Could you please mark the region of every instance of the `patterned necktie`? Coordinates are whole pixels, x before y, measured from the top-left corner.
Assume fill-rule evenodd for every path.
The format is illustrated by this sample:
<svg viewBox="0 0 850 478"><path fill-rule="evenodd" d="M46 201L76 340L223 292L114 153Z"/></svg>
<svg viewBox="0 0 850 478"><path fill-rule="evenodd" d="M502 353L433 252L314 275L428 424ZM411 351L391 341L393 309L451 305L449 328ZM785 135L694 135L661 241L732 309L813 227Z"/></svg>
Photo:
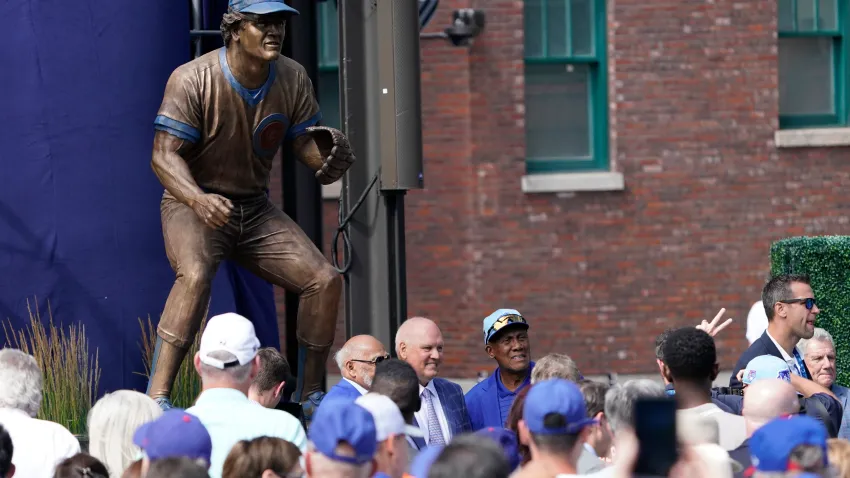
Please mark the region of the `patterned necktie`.
<svg viewBox="0 0 850 478"><path fill-rule="evenodd" d="M437 415L434 406L432 398L432 393L429 389L425 388L423 392L423 399L427 408L428 434L429 439L428 446L445 445L445 441Z"/></svg>

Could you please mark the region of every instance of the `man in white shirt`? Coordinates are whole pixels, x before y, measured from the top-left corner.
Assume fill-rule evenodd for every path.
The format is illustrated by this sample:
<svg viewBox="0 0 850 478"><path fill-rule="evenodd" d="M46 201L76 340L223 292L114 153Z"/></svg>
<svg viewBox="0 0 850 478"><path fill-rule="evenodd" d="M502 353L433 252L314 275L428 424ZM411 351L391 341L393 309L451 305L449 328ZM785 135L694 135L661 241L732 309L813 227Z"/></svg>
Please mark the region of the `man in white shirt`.
<svg viewBox="0 0 850 478"><path fill-rule="evenodd" d="M376 469L376 477L389 478L402 478L408 466L408 444L406 440L408 436L422 437L422 431L406 423L400 410L397 406L389 397L374 393L369 393L355 400L356 404L366 409L372 416L375 422L377 446L375 455Z"/></svg>
<svg viewBox="0 0 850 478"><path fill-rule="evenodd" d="M17 476L32 478L53 478L55 466L60 462L80 452L80 443L66 428L59 424L35 418L41 406L43 379L40 368L33 357L15 349L5 348L0 351L0 422L10 435L14 446L13 462Z"/></svg>
<svg viewBox="0 0 850 478"><path fill-rule="evenodd" d="M194 358L195 369L201 377L203 390L193 406L185 411L197 417L209 432L213 446L209 473L211 478L221 477L223 463L234 444L241 440L249 440L262 436L276 437L291 442L303 452L306 448L306 435L301 423L292 415L264 407L248 398L249 389L260 367L258 354L259 344L252 322L234 312L212 317L208 322L201 338L199 351Z"/></svg>
<svg viewBox="0 0 850 478"><path fill-rule="evenodd" d="M702 330L691 327L684 327L671 332L662 346L662 354L664 358L663 372L666 380L674 386L678 409L677 420L711 419L718 423L719 434L719 445L728 451L736 449L746 438L746 429L743 417L725 412L713 403L711 393L712 385L719 372L715 343L712 337Z"/></svg>
<svg viewBox="0 0 850 478"><path fill-rule="evenodd" d="M423 431L425 439L417 438L413 440L419 451L427 446L446 445L452 437L472 430L469 416L461 387L447 380L437 377L443 356L443 337L439 328L432 320L422 317L414 317L405 321L399 328L396 335L396 350L399 358L413 367L420 381L421 408L415 414L415 425Z"/></svg>

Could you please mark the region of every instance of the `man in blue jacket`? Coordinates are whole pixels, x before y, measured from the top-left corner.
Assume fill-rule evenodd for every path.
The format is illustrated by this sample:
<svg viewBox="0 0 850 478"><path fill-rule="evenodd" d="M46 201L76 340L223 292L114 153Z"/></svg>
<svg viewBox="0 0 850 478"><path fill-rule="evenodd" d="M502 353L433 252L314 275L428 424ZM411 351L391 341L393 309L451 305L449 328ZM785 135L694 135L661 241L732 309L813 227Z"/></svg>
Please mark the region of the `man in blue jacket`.
<svg viewBox="0 0 850 478"><path fill-rule="evenodd" d="M367 335L359 335L351 338L341 347L334 357L343 378L336 385L329 390L325 398L337 399L342 398L352 401L367 393L371 386L377 364L390 358L383 344L374 337Z"/></svg>
<svg viewBox="0 0 850 478"><path fill-rule="evenodd" d="M516 309L499 309L484 319L483 326L485 350L490 357L496 360L498 367L490 377L479 383L466 394L465 398L473 430L478 430L489 427L504 427L511 406L518 392L530 384L530 379L534 364L531 360L531 353L528 333L529 325L525 319Z"/></svg>

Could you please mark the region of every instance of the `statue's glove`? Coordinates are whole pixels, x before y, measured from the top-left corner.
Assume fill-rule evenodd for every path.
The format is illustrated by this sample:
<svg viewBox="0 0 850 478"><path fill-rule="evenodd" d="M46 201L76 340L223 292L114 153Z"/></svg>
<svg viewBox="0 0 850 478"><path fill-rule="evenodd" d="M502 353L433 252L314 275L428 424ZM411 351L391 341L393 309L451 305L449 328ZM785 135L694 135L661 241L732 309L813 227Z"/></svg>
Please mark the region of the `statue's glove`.
<svg viewBox="0 0 850 478"><path fill-rule="evenodd" d="M355 155L346 136L340 131L333 128L321 126L307 128L306 132L315 142L323 159L324 164L315 174L316 178L321 184L325 185L333 183L340 179L355 161Z"/></svg>

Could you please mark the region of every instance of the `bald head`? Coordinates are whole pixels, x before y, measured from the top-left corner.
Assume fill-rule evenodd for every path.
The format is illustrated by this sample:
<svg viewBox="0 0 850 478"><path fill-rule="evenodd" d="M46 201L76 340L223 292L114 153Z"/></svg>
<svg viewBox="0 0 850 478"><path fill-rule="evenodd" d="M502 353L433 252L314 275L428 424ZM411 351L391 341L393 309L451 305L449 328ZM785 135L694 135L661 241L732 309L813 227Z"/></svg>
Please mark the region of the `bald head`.
<svg viewBox="0 0 850 478"><path fill-rule="evenodd" d="M375 359L379 357L388 357L384 345L374 337L367 335L359 335L351 338L339 349L335 356L335 360L343 377L355 382L367 389L371 386L375 371Z"/></svg>
<svg viewBox="0 0 850 478"><path fill-rule="evenodd" d="M412 317L404 322L399 328L396 335L396 350L399 358L412 366L416 372L421 385L425 386L438 374L443 352L443 338L440 329L432 320L422 317Z"/></svg>
<svg viewBox="0 0 850 478"><path fill-rule="evenodd" d="M756 381L745 388L742 415L746 418L748 434L751 434L766 423L780 416L798 414L800 405L796 391L790 383L777 379L763 379Z"/></svg>

